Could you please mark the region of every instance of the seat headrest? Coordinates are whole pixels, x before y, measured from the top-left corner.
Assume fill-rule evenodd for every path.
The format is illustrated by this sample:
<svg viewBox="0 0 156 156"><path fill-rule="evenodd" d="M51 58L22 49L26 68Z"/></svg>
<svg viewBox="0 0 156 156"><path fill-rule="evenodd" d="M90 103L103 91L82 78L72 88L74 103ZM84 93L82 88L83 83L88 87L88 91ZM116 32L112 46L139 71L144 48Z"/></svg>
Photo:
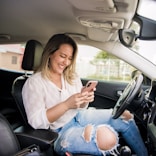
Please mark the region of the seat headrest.
<svg viewBox="0 0 156 156"><path fill-rule="evenodd" d="M42 45L39 41L33 40L29 40L26 44L26 45L23 58L22 63L22 69L30 71L33 71L37 69L40 63L43 50L43 46Z"/></svg>

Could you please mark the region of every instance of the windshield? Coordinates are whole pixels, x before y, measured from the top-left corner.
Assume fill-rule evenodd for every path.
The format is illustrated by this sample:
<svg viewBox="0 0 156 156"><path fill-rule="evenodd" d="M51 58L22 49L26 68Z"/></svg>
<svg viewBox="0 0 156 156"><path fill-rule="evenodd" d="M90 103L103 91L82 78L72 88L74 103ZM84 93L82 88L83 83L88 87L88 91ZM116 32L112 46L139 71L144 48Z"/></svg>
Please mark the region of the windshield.
<svg viewBox="0 0 156 156"><path fill-rule="evenodd" d="M156 65L156 40L147 40L149 41L143 40L138 40L135 46L134 48L133 46L133 50L137 52L138 54L143 56L145 58L151 62ZM149 18L156 21L156 1L154 0L140 0L140 2L137 13L142 16L147 17L145 18Z"/></svg>
<svg viewBox="0 0 156 156"><path fill-rule="evenodd" d="M156 65L156 40L152 41L148 41L140 40L137 42L137 49L134 50L138 53L138 54L143 56L145 58L151 62Z"/></svg>
<svg viewBox="0 0 156 156"><path fill-rule="evenodd" d="M146 17L151 19L156 20L156 1L154 0L140 0L139 6L137 12L139 15Z"/></svg>

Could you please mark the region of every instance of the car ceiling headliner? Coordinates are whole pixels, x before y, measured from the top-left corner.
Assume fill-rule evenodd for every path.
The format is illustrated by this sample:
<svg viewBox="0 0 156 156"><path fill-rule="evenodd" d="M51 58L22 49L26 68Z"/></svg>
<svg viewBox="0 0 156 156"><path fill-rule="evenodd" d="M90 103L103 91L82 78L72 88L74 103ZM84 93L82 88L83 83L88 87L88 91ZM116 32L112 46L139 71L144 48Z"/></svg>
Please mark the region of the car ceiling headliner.
<svg viewBox="0 0 156 156"><path fill-rule="evenodd" d="M0 43L6 43L25 42L30 39L36 39L43 43L46 43L50 36L56 33L68 33L74 36L78 40L97 41L104 42L111 41L115 41L117 38L117 29L125 27L129 27L129 26L137 8L137 0L125 1L127 0L64 0L11 0L1 0L0 5L0 18L1 22L0 27ZM115 23L119 24L119 27L114 29L114 27L109 30L99 29L93 26L85 26L79 23L81 18L85 22L92 22L97 23L104 24L109 27ZM104 10L100 11L95 8L99 8L102 3L102 9L109 9L112 4L114 7L115 11L112 12Z"/></svg>

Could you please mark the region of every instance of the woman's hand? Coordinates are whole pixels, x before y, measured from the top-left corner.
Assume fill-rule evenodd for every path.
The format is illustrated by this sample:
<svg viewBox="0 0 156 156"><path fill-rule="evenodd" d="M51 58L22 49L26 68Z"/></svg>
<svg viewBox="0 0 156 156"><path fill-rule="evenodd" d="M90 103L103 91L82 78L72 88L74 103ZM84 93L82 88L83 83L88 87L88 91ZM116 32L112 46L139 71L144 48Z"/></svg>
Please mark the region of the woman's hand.
<svg viewBox="0 0 156 156"><path fill-rule="evenodd" d="M47 113L47 117L49 121L49 122L53 122L57 120L59 118L67 111L70 109L72 109L83 108L87 106L90 101L91 103L94 99L94 91L89 92L77 93L71 96L66 100L65 101L58 104L53 107L49 108L46 113Z"/></svg>
<svg viewBox="0 0 156 156"><path fill-rule="evenodd" d="M69 110L70 109L74 109L81 108L85 107L88 103L93 101L94 99L94 91L90 91L92 92L87 92L77 93L68 98L65 102L65 103Z"/></svg>
<svg viewBox="0 0 156 156"><path fill-rule="evenodd" d="M87 91L88 95L86 98L84 103L80 105L82 106L79 107L83 108L86 107L89 103L94 101L94 91L90 91L92 92L88 92Z"/></svg>

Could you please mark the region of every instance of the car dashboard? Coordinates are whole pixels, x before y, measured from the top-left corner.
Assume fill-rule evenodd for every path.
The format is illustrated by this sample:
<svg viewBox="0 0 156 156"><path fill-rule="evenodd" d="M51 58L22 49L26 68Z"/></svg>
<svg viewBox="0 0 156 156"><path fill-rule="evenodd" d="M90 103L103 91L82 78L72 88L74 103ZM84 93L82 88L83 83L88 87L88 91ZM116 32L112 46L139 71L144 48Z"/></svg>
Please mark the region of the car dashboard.
<svg viewBox="0 0 156 156"><path fill-rule="evenodd" d="M156 149L156 80L154 80L153 82L152 80L151 87L151 88L149 92L148 101L149 108L150 108L147 125L147 129L148 133L147 133L150 140L151 140L154 147L152 148Z"/></svg>

